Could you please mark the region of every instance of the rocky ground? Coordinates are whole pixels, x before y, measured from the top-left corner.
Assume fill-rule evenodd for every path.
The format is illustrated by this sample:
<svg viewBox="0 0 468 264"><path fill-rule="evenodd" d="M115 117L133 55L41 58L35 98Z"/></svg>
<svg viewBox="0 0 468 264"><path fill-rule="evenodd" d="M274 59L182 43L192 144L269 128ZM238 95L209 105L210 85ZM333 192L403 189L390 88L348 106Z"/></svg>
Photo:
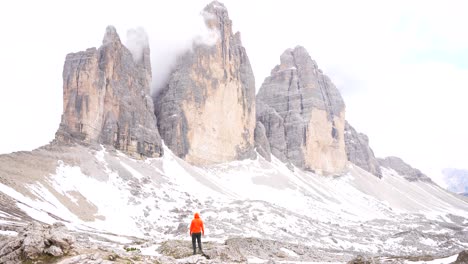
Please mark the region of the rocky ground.
<svg viewBox="0 0 468 264"><path fill-rule="evenodd" d="M311 263L321 262L357 263L407 263L411 261L430 261L442 257L433 255L415 256L381 256L360 255L356 252L340 250L323 249L280 241L240 237L227 239L224 243L209 241L203 243L203 254L192 255L191 241L187 240L167 240L159 242L134 238L133 239L125 238L130 242L124 243L118 243L96 234L71 232L61 223L50 225L33 222L26 226L16 228L17 236L2 236L0 244L0 263L10 264L23 263L30 263L43 264L47 263L68 264L74 264L85 263L89 264L122 263L213 263L296 263L304 262ZM455 263L468 263L468 250L461 251Z"/></svg>
<svg viewBox="0 0 468 264"><path fill-rule="evenodd" d="M288 168L273 159L271 164L261 159L201 168L192 167L168 153L164 158L145 160L134 160L119 152L109 151L102 147L92 149L79 146L51 146L29 153L17 153L0 157L0 263L250 263L347 262L352 260L356 263L422 261L454 256L468 247L468 205L465 198L456 197L427 182L411 182L384 169L382 178L352 170L350 174L334 178L317 176ZM199 210L206 225L206 235L203 239L205 252L209 259L200 255L192 256L187 227L195 210Z"/></svg>

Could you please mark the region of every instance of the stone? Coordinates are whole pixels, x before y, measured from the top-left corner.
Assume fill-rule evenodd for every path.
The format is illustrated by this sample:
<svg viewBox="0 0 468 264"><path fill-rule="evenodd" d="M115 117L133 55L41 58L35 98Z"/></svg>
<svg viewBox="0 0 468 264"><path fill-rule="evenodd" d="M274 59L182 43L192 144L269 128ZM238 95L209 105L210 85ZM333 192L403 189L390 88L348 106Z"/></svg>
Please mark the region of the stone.
<svg viewBox="0 0 468 264"><path fill-rule="evenodd" d="M460 252L455 262L453 263L456 264L468 264L468 250L462 250L464 251Z"/></svg>
<svg viewBox="0 0 468 264"><path fill-rule="evenodd" d="M387 168L392 169L402 176L407 180L412 182L415 181L432 182L432 181L429 177L424 174L419 170L412 167L408 164L404 162L401 158L390 156L392 157L387 157L383 159L379 158L378 159L380 166Z"/></svg>
<svg viewBox="0 0 468 264"><path fill-rule="evenodd" d="M56 135L56 142L75 142L87 144L101 144L108 145L136 157L160 157L163 153L162 144L157 127L153 102L150 95L151 71L149 56L149 45L147 44L139 61L135 61L131 53L121 42L115 28L109 25L106 30L100 49L92 48L80 52L68 54L65 61L63 73L63 113L61 123Z"/></svg>
<svg viewBox="0 0 468 264"><path fill-rule="evenodd" d="M37 232L31 232L23 239L22 244L23 254L26 258L30 259L34 259L41 255L43 252L46 246L45 242L47 241L44 236L44 232L38 232L38 230L34 230Z"/></svg>
<svg viewBox="0 0 468 264"><path fill-rule="evenodd" d="M363 169L378 177L378 178L382 178L382 173L378 162L372 150L369 145L369 141L368 136L362 133L358 133L347 121L345 124L345 134L344 132L345 140L346 152L348 160Z"/></svg>
<svg viewBox="0 0 468 264"><path fill-rule="evenodd" d="M33 260L51 255L55 257L65 256L73 247L75 240L73 236L69 234L67 229L63 224L45 225L36 222L32 222L19 232L18 236L9 238L6 240L0 242L0 263L16 263L29 260Z"/></svg>
<svg viewBox="0 0 468 264"><path fill-rule="evenodd" d="M256 151L267 161L271 161L271 152L270 145L266 136L266 133L265 128L261 122L257 122L256 127L254 132L255 146Z"/></svg>
<svg viewBox="0 0 468 264"><path fill-rule="evenodd" d="M66 232L66 228L63 224L59 224L55 223L53 226L53 229L50 230L49 235L50 236L48 240L54 245L56 245L66 254L70 251L70 247L74 244L76 240L74 236L71 235Z"/></svg>
<svg viewBox="0 0 468 264"><path fill-rule="evenodd" d="M299 168L314 171L319 174L339 174L344 172L347 162L344 138L345 114L345 104L338 90L331 81L318 67L303 47L297 46L296 48L287 50L280 56L280 64L273 69L270 76L265 79L257 95L257 118L265 127L267 136L273 153L276 157L277 152L283 153L278 157L281 161L285 158ZM285 143L283 143L282 134L284 134ZM259 101L268 107L262 106Z"/></svg>
<svg viewBox="0 0 468 264"><path fill-rule="evenodd" d="M203 254L191 255L193 254L191 241L173 240L169 240L163 242L157 251L164 256L177 259L177 263L199 263L198 260L208 261L205 263L245 263L247 259L240 251L238 246L234 245L222 244L211 242L202 242Z"/></svg>
<svg viewBox="0 0 468 264"><path fill-rule="evenodd" d="M370 264L374 263L374 262L363 256L359 255L357 257L347 262L347 264Z"/></svg>
<svg viewBox="0 0 468 264"><path fill-rule="evenodd" d="M159 132L165 143L173 153L194 165L207 165L255 157L254 146L254 130L256 125L255 112L255 82L253 72L246 51L241 42L240 33L232 34L232 22L229 18L227 10L222 3L215 1L205 7L203 11L206 26L216 36L214 44L194 41L193 48L182 55L178 58L175 68L170 75L168 83L155 97L155 111L158 121Z"/></svg>
<svg viewBox="0 0 468 264"><path fill-rule="evenodd" d="M58 247L54 245L50 246L50 247L45 249L44 252L45 253L50 254L54 256L62 256L63 254L63 252L60 247Z"/></svg>

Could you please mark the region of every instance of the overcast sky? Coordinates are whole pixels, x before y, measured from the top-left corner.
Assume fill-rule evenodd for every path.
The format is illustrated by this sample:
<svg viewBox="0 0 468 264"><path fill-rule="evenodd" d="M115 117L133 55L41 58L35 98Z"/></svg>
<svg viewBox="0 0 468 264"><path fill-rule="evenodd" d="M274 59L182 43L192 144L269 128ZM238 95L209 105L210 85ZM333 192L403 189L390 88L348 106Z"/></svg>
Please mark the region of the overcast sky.
<svg viewBox="0 0 468 264"><path fill-rule="evenodd" d="M235 30L240 32L255 74L257 90L272 68L279 63L279 56L286 49L302 44L341 91L347 106L347 120L359 131L369 135L371 146L377 156L398 156L433 177L440 174L440 169L445 167L468 168L468 126L466 101L468 97L468 21L466 1L313 1L309 0L267 1L222 0L228 9ZM33 149L51 141L59 124L62 110L62 69L66 54L100 46L106 25L114 25L125 44L127 29L142 27L148 32L151 47L155 87L164 80L177 54L191 45L194 36L206 34L200 12L209 1L187 0L178 1L1 1L0 6L0 118L1 122L0 153Z"/></svg>

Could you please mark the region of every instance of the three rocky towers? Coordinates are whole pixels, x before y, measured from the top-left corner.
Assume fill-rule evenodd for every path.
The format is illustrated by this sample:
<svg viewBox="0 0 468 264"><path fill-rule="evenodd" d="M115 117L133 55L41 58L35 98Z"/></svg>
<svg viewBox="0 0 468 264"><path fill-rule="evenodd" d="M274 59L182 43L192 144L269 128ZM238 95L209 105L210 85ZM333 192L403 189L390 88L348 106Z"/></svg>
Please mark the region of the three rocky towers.
<svg viewBox="0 0 468 264"><path fill-rule="evenodd" d="M257 153L270 162L272 155L286 163L324 175L337 174L345 171L348 160L375 175L381 177L378 162L368 144L367 136L356 132L345 120L345 104L338 90L327 76L323 74L304 48L299 46L285 51L280 58L280 64L275 66L255 96L255 79L246 51L241 42L240 33L232 33L232 23L223 4L215 1L204 7L205 21L208 28L219 34L214 46L195 42L193 48L180 56L165 88L152 98L150 94L151 76L150 52L148 42L143 47L143 54L137 58L122 44L115 28L108 26L101 47L67 55L63 73L63 113L60 127L56 134L56 141L108 145L137 157L158 157L163 155L162 139L172 152L194 165L206 165L257 157Z"/></svg>

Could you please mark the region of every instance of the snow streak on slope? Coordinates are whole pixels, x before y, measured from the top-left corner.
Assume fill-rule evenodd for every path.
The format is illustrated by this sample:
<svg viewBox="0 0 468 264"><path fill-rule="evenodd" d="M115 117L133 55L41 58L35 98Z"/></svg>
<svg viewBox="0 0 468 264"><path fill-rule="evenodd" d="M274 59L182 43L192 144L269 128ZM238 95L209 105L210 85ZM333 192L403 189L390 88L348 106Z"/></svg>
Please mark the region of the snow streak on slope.
<svg viewBox="0 0 468 264"><path fill-rule="evenodd" d="M296 168L292 171L274 157L271 163L261 159L239 161L207 167L193 167L174 155L166 147L164 157L156 159L134 160L119 152L108 152L104 149L90 153L85 147L73 147L67 151L81 157L81 162L70 162L65 159L58 159L56 171L45 179L27 185L30 195L0 183L0 191L17 202L17 206L31 217L43 222L52 223L58 220L65 222L69 228L89 232L97 231L136 237L151 237L160 240L175 238L188 238L188 225L195 211L199 211L206 224L206 233L208 240L222 240L235 236L246 236L280 240L303 244L322 249L377 254L384 252L395 255L410 254L452 254L468 245L468 203L432 184L425 182L409 182L392 170L383 169L383 179L378 178L350 164L348 174L332 177L319 176ZM19 221L10 217L9 222Z"/></svg>

